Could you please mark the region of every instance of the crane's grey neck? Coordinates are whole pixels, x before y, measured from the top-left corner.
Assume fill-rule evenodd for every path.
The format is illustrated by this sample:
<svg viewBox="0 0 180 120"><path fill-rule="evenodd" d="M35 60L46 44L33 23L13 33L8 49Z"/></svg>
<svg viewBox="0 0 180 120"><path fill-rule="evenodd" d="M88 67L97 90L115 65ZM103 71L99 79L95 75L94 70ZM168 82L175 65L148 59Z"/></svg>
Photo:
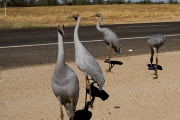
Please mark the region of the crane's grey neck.
<svg viewBox="0 0 180 120"><path fill-rule="evenodd" d="M62 34L58 31L58 54L57 61L56 65L55 70L58 71L63 68L64 64L65 64L64 57L64 53L63 40Z"/></svg>
<svg viewBox="0 0 180 120"><path fill-rule="evenodd" d="M81 20L81 16L80 15L77 19L76 28L75 26L74 35L74 41L75 45L79 42L81 42L79 40L78 31Z"/></svg>
<svg viewBox="0 0 180 120"><path fill-rule="evenodd" d="M100 15L99 19L96 25L97 30L102 33L103 31L101 27L100 29L100 24L103 18L103 17L104 16Z"/></svg>

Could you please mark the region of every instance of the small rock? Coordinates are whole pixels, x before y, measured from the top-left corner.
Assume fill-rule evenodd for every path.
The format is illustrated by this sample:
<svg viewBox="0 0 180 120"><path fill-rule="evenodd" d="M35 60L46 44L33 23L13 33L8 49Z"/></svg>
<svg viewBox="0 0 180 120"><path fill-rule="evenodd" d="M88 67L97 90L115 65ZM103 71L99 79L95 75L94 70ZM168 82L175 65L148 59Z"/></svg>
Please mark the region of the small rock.
<svg viewBox="0 0 180 120"><path fill-rule="evenodd" d="M120 106L114 106L114 108L120 108Z"/></svg>

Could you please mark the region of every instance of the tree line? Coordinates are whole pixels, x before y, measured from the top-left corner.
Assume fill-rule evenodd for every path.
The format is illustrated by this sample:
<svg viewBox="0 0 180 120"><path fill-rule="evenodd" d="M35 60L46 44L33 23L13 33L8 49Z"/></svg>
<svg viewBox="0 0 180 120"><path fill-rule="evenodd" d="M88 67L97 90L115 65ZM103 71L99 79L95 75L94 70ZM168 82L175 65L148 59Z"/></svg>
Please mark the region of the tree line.
<svg viewBox="0 0 180 120"><path fill-rule="evenodd" d="M141 0L137 2L133 2L130 0L127 1L123 0L63 0L60 2L57 0L0 0L0 7L4 7L5 5L9 7L26 7L43 6L50 6L67 5L88 5L105 4L165 4L165 2L163 1L152 2L151 0ZM170 0L166 3L171 4L178 4L178 1L176 0Z"/></svg>

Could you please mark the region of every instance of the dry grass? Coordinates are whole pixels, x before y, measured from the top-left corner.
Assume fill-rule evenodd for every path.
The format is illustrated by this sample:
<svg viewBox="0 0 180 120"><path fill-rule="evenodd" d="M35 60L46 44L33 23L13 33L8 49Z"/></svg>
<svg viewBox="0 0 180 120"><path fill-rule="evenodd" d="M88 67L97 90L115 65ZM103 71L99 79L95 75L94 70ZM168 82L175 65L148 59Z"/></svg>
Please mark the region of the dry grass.
<svg viewBox="0 0 180 120"><path fill-rule="evenodd" d="M15 8L7 8L7 16L5 19L4 14L4 9L0 7L0 29L18 28L35 27L51 27L56 26L59 22L63 22L66 26L71 26L75 25L75 23L73 19L67 20L63 19L70 15L77 12L81 14L82 18L81 26L82 25L95 25L98 18L91 18L89 17L95 14L95 13L100 12L104 15L104 19L102 23L103 24L123 24L127 23L148 22L153 22L172 21L176 21L180 20L180 4L174 5L167 4L155 5L141 5L133 4L127 5L123 4L125 5L100 5L78 6L67 6L45 7L37 7Z"/></svg>

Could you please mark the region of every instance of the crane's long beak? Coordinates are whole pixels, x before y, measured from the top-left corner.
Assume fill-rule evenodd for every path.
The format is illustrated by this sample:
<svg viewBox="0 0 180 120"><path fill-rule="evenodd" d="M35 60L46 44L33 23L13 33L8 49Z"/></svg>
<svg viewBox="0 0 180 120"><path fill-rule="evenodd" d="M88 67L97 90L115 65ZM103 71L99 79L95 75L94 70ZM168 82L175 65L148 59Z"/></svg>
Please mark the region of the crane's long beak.
<svg viewBox="0 0 180 120"><path fill-rule="evenodd" d="M64 20L73 18L73 15L71 15L65 18L64 19Z"/></svg>
<svg viewBox="0 0 180 120"><path fill-rule="evenodd" d="M96 13L95 15L89 16L92 17L97 17Z"/></svg>
<svg viewBox="0 0 180 120"><path fill-rule="evenodd" d="M61 23L62 24L58 24L57 28L60 33L62 33L62 35L65 35L64 29L64 25Z"/></svg>

